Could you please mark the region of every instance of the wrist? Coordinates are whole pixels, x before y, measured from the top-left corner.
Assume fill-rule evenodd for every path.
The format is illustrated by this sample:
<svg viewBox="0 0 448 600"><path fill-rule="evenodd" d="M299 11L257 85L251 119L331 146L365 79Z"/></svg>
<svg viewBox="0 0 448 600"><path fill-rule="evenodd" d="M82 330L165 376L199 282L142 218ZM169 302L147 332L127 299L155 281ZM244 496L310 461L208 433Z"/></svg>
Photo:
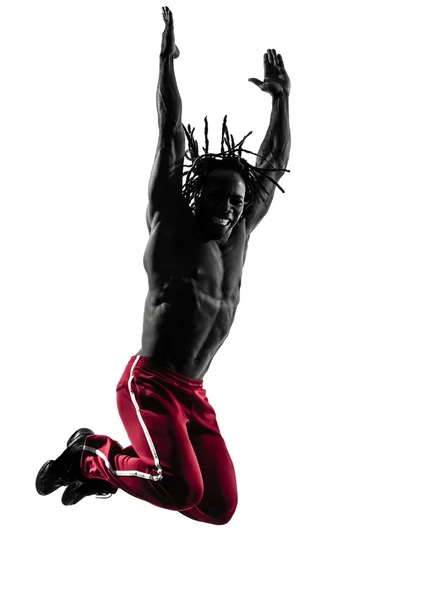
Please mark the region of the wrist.
<svg viewBox="0 0 448 600"><path fill-rule="evenodd" d="M280 92L278 92L274 94L272 94L272 104L275 105L288 104L289 102L289 91L283 90Z"/></svg>
<svg viewBox="0 0 448 600"><path fill-rule="evenodd" d="M173 54L170 54L161 52L159 56L159 60L161 64L169 62L173 63Z"/></svg>
<svg viewBox="0 0 448 600"><path fill-rule="evenodd" d="M279 91L276 92L272 95L275 97L285 97L285 98L289 97L290 91L284 88Z"/></svg>

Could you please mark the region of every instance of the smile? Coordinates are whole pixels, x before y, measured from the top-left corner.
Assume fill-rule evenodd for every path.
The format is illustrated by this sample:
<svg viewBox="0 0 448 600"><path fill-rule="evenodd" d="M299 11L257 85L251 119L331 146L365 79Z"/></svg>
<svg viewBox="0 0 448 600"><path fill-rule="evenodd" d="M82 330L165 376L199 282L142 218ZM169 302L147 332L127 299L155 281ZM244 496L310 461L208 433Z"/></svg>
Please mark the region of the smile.
<svg viewBox="0 0 448 600"><path fill-rule="evenodd" d="M223 218L215 216L216 217L212 217L212 221L216 223L221 225L226 226L231 223L231 219L225 218Z"/></svg>

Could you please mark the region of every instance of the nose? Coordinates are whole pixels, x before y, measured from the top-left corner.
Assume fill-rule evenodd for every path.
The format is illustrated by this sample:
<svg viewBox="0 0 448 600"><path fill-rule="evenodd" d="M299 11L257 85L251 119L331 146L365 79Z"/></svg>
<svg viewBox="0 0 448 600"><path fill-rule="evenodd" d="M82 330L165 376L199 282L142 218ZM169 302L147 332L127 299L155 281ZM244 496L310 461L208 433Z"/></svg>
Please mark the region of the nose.
<svg viewBox="0 0 448 600"><path fill-rule="evenodd" d="M220 203L220 208L226 211L227 212L231 212L232 208L232 202L230 197L223 197L223 198Z"/></svg>

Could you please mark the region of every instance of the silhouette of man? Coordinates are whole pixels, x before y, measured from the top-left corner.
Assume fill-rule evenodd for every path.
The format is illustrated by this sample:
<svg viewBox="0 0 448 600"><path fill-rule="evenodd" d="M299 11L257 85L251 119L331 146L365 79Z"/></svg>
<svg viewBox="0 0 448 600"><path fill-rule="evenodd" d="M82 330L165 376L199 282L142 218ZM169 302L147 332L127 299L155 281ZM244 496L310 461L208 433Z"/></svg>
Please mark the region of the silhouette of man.
<svg viewBox="0 0 448 600"><path fill-rule="evenodd" d="M157 99L159 138L149 185L147 220L150 235L144 256L144 264L148 279L148 292L145 304L141 348L130 360L117 386L118 409L132 445L124 448L106 435L97 435L87 428L77 430L69 439L66 448L58 458L46 462L37 474L36 487L40 495L47 495L64 485L63 504L71 505L90 495L111 495L119 489L159 507L177 511L192 519L213 524L226 524L237 507L237 488L234 467L218 426L215 413L206 396L203 379L215 355L229 333L240 298L240 284L250 235L268 211L280 178L286 170L290 151L289 102L290 83L281 55L271 48L264 54L264 80L249 80L273 97L270 124L254 165L242 158L244 139L236 145L224 119L220 153L209 153L206 121L204 154L200 155L193 130L182 126L182 106L174 71L174 60L180 55L175 40L172 12L166 6L162 10L165 26L162 38ZM184 158L190 161L190 168L184 173Z"/></svg>

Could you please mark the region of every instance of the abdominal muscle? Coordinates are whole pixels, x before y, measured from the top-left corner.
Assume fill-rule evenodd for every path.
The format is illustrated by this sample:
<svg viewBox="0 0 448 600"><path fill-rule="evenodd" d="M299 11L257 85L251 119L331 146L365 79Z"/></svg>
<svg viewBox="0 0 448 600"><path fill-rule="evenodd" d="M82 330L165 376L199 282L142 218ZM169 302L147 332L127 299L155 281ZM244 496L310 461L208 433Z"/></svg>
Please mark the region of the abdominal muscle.
<svg viewBox="0 0 448 600"><path fill-rule="evenodd" d="M144 263L148 278L148 291L144 312L141 355L150 357L164 366L193 379L202 379L216 353L229 334L239 301L242 271L247 245L244 228L234 229L231 240L223 251L215 242L200 243L184 228L174 233L161 225L151 233L145 253Z"/></svg>
<svg viewBox="0 0 448 600"><path fill-rule="evenodd" d="M161 294L155 294L150 289L145 305L142 340L142 347L139 353L150 358L171 369L193 379L202 379L207 371L216 353L229 334L239 300L239 292L233 299L216 299L198 290L195 281L172 282L166 286Z"/></svg>

